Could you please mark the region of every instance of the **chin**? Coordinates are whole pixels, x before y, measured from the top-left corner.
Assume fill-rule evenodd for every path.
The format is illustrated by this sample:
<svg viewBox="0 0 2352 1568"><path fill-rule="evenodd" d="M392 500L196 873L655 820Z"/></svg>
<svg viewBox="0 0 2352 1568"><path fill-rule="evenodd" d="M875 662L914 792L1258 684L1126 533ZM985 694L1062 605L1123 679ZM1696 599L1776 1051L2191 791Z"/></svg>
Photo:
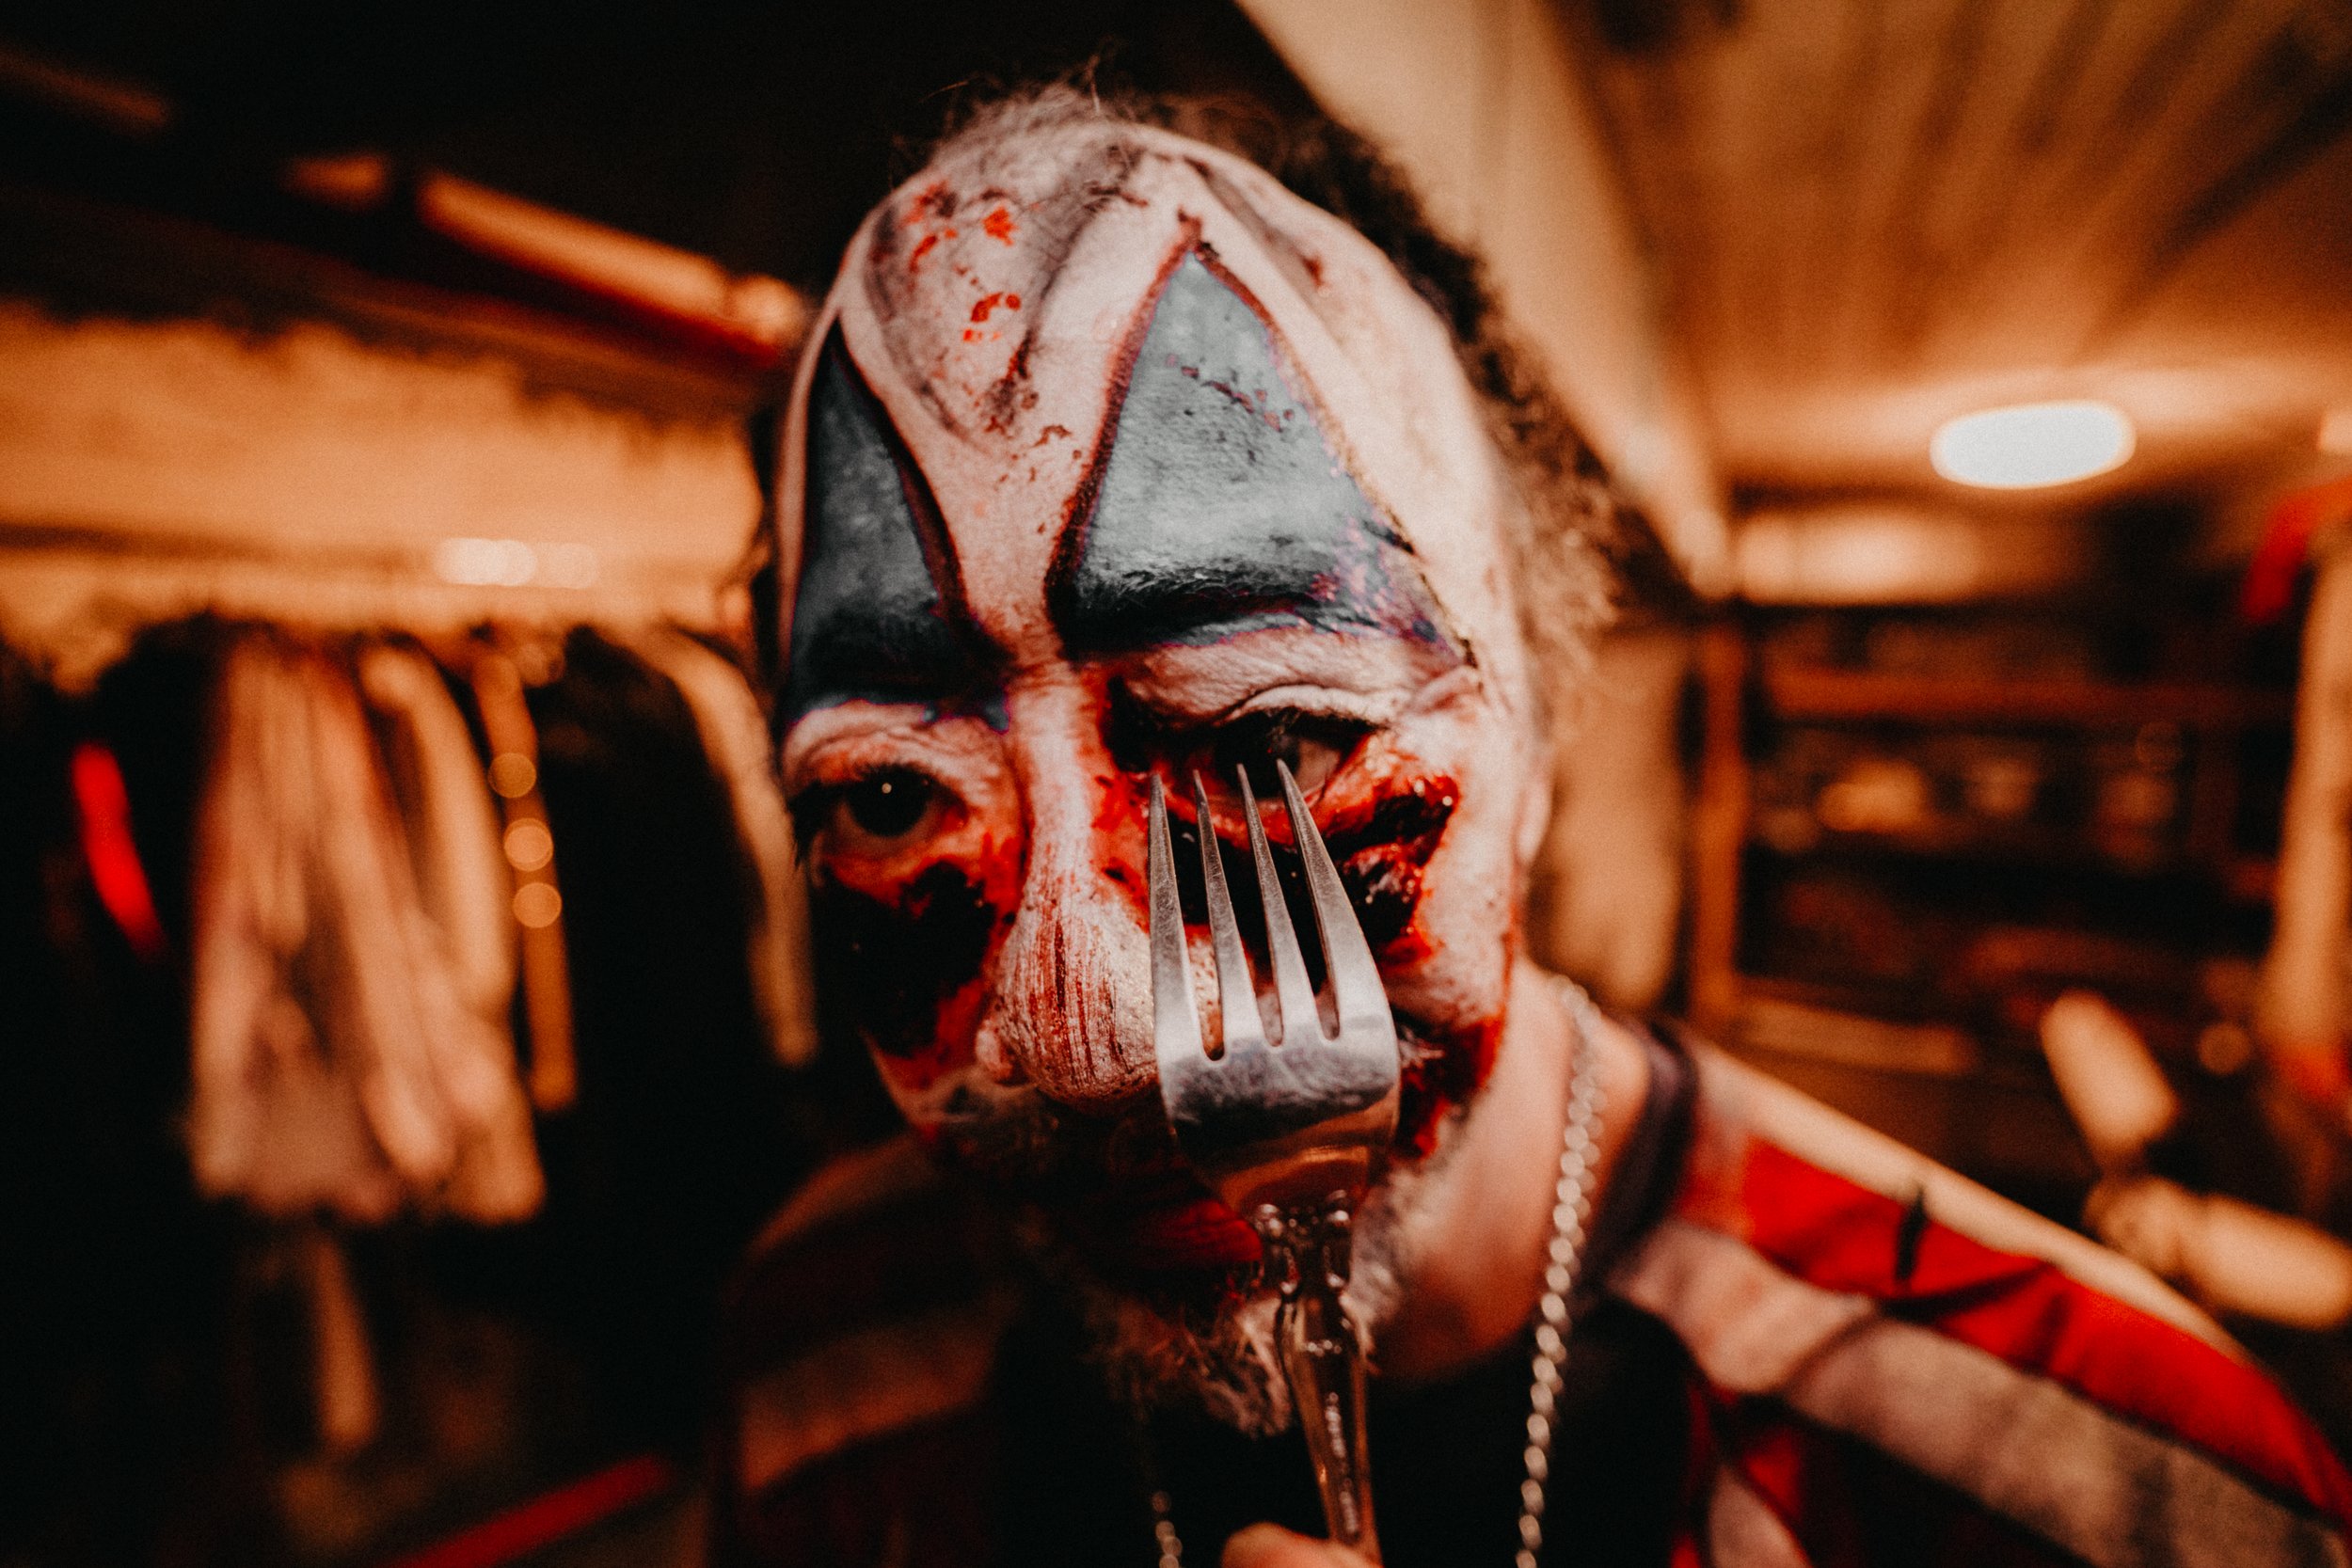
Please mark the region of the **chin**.
<svg viewBox="0 0 2352 1568"><path fill-rule="evenodd" d="M1078 1115L1027 1085L996 1086L968 1067L905 1109L933 1153L989 1191L1017 1221L1026 1248L1078 1306L1111 1388L1139 1409L1186 1404L1249 1433L1281 1430L1292 1417L1275 1347L1276 1297L1263 1280L1258 1235L1185 1165L1155 1100L1109 1119ZM1427 1245L1428 1226L1417 1223L1444 1181L1469 1103L1476 1099L1498 1029L1475 1025L1443 1033L1400 1021L1411 1047L1407 1099L1420 1112L1401 1121L1396 1159L1359 1212L1347 1304L1377 1353L1377 1338L1406 1288L1415 1239Z"/></svg>
<svg viewBox="0 0 2352 1568"><path fill-rule="evenodd" d="M1057 1245L1084 1259L1089 1272L1136 1293L1208 1303L1253 1287L1262 1254L1256 1232L1208 1190L1184 1162L1155 1100L1110 1118L1077 1114L1025 1085L957 1096L961 1115L909 1119L937 1158L977 1182L1008 1211L1030 1215Z"/></svg>
<svg viewBox="0 0 2352 1568"><path fill-rule="evenodd" d="M1092 1248L1054 1231L1049 1220L1033 1239L1033 1252L1075 1305L1087 1333L1089 1357L1100 1370L1112 1395L1140 1414L1169 1408L1199 1411L1250 1435L1284 1431L1294 1415L1277 1352L1276 1324L1279 1302L1272 1292L1259 1288L1257 1266L1134 1269L1122 1252L1107 1261Z"/></svg>
<svg viewBox="0 0 2352 1568"><path fill-rule="evenodd" d="M1278 1297L1261 1280L1256 1236L1219 1202L1202 1197L1215 1210L1184 1216L1173 1207L1153 1223L1120 1236L1066 1222L1042 1208L1032 1209L1025 1232L1032 1252L1078 1306L1089 1338L1089 1353L1115 1395L1140 1412L1174 1407L1200 1411L1248 1435L1285 1431L1295 1416L1278 1354ZM1416 1163L1397 1164L1369 1198L1359 1220L1347 1304L1376 1356L1379 1328L1391 1319L1405 1289L1403 1243L1427 1194L1432 1172Z"/></svg>
<svg viewBox="0 0 2352 1568"><path fill-rule="evenodd" d="M1056 1213L1056 1224L1105 1276L1148 1291L1202 1300L1250 1289L1259 1271L1263 1252L1257 1234L1242 1218L1188 1175L1173 1173L1139 1182L1108 1183L1097 1194Z"/></svg>

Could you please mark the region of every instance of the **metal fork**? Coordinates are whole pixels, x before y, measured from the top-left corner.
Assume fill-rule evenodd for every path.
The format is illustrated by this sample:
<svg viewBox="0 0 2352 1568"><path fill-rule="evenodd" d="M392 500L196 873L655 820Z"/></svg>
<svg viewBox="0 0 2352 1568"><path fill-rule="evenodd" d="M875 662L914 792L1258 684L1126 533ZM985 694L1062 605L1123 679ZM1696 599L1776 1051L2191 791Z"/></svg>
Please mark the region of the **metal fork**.
<svg viewBox="0 0 2352 1568"><path fill-rule="evenodd" d="M1149 875L1156 1054L1162 1099L1182 1151L1219 1198L1258 1229L1281 1302L1277 1324L1284 1370L1306 1437L1331 1538L1379 1561L1366 1460L1365 1378L1358 1333L1340 1298L1349 1277L1353 1214L1387 1155L1398 1117L1399 1058L1394 1024L1380 977L1346 893L1289 768L1276 765L1319 933L1337 1033L1329 1033L1299 947L1246 768L1237 772L1263 911L1279 1042L1270 1042L1226 881L1204 784L1193 775L1206 907L1218 982L1221 1051L1206 1050L1195 1003L1164 789L1154 777L1149 814Z"/></svg>

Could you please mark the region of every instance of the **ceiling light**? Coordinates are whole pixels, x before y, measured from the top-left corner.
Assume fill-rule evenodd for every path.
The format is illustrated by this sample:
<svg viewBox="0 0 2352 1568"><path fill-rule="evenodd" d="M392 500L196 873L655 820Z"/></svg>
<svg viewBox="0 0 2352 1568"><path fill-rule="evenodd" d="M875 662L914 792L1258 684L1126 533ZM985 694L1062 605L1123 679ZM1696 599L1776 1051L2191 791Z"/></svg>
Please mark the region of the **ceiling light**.
<svg viewBox="0 0 2352 1568"><path fill-rule="evenodd" d="M1944 423L1932 436L1929 451L1935 470L1948 480L1979 487L2014 489L2058 484L2110 471L2129 460L2136 441L2131 422L2119 408L2100 401L2078 400L2011 405L1958 417Z"/></svg>

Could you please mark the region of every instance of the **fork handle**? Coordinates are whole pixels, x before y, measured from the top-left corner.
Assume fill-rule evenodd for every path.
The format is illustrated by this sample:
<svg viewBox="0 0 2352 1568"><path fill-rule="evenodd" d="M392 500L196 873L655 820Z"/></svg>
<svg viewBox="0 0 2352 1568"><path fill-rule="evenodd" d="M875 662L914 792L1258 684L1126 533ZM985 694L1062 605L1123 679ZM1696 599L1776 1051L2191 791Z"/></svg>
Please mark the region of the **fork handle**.
<svg viewBox="0 0 2352 1568"><path fill-rule="evenodd" d="M1311 1254L1300 1260L1296 1288L1282 1300L1278 1323L1283 1366L1309 1449L1330 1538L1376 1563L1382 1561L1375 1529L1365 1425L1366 1378L1358 1335L1339 1296L1336 1278Z"/></svg>

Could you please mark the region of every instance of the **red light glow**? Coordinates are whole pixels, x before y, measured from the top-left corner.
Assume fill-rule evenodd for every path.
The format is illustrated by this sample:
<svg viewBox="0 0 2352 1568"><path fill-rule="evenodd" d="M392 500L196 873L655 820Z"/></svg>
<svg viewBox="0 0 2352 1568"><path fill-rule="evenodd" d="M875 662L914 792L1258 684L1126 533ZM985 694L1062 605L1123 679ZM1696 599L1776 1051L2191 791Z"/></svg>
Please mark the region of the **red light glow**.
<svg viewBox="0 0 2352 1568"><path fill-rule="evenodd" d="M70 770L81 846L99 898L137 956L150 962L161 962L167 951L167 942L157 915L151 889L132 834L127 791L119 764L111 751L96 742L83 742L73 752Z"/></svg>

